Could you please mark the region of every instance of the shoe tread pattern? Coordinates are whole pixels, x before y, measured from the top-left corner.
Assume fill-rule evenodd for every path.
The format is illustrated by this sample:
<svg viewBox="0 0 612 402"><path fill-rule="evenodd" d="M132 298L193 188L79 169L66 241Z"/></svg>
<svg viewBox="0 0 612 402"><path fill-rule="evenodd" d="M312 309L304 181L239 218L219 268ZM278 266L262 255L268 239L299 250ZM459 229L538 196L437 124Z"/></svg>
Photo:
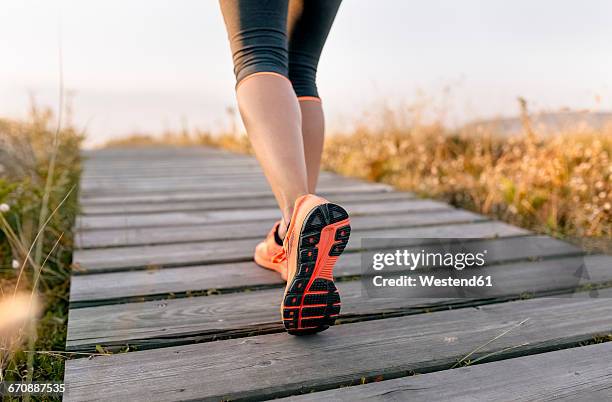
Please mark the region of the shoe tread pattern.
<svg viewBox="0 0 612 402"><path fill-rule="evenodd" d="M304 222L299 238L298 256L296 273L284 297L283 304L283 322L287 331L294 335L305 335L323 331L335 323L340 311L340 297L333 280L318 277L313 278L319 253L319 244L322 232L328 225L333 225L335 231L332 245L327 255L320 257L319 265L333 264L346 247L350 234L349 215L341 206L327 202L316 207L309 213ZM345 220L341 226L337 224Z"/></svg>

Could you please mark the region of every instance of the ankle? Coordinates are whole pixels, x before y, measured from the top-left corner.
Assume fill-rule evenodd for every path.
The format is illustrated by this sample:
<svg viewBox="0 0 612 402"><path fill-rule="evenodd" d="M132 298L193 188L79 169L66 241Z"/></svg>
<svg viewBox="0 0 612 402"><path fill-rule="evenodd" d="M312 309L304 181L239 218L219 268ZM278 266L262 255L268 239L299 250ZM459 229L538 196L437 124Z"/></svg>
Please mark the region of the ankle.
<svg viewBox="0 0 612 402"><path fill-rule="evenodd" d="M281 223L278 229L278 234L281 239L284 239L289 227L290 223L294 210L295 205L295 201L291 202L286 202L286 207L281 209L282 215ZM300 197L309 194L304 192L299 194L294 200L296 200Z"/></svg>
<svg viewBox="0 0 612 402"><path fill-rule="evenodd" d="M288 221L286 221L284 217L283 219L282 217L281 222L277 230L277 233L278 237L281 241L284 240L285 237L288 229Z"/></svg>

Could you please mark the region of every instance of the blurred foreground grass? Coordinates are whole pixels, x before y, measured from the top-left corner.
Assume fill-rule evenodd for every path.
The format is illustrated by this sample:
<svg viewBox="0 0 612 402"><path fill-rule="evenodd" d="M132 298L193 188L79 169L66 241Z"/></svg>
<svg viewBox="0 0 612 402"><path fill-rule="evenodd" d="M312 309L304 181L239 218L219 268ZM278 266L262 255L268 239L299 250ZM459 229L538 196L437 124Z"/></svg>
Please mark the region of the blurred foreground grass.
<svg viewBox="0 0 612 402"><path fill-rule="evenodd" d="M36 311L29 306L31 300L40 306L40 315L32 322L24 319L17 328L15 322L9 323L5 332L0 331L0 379L7 381L24 381L30 377L34 381L59 381L63 379L64 356L59 352L64 351L68 306L69 272L72 256L72 227L77 211L76 187L80 173L79 151L82 135L70 126L59 130L52 112L33 107L28 121L0 120L0 306L16 306L12 295L18 295L17 300L26 300L24 313L31 316ZM18 313L11 310L13 318ZM3 323L0 316L0 330ZM33 349L36 353L26 353Z"/></svg>
<svg viewBox="0 0 612 402"><path fill-rule="evenodd" d="M467 209L526 228L558 237L583 237L612 238L612 126L595 129L576 125L544 134L539 126L537 133L532 127L525 104L521 101L522 134L510 136L495 129L495 125L472 125L453 131L438 123L423 124L418 111L399 111L395 109L382 109L374 115L374 122L364 123L347 132L327 136L322 168L345 175L391 184L399 189L412 191L421 196L444 200L455 206ZM215 136L200 132L184 133L167 133L160 137L137 135L110 142L107 146L172 144L180 146L199 144L216 146L233 151L252 153L247 136L227 134Z"/></svg>

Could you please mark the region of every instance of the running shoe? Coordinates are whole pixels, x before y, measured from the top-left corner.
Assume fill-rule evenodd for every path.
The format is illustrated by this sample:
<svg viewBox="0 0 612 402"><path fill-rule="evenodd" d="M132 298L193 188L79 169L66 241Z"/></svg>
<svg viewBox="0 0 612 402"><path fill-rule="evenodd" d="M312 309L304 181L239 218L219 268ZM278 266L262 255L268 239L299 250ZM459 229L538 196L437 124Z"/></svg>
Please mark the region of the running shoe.
<svg viewBox="0 0 612 402"><path fill-rule="evenodd" d="M277 221L272 228L264 240L257 245L255 249L254 260L260 266L267 269L273 270L279 273L284 280L287 280L287 261L284 257L283 244L278 235L278 229L281 222Z"/></svg>
<svg viewBox="0 0 612 402"><path fill-rule="evenodd" d="M297 199L283 247L287 264L287 284L281 305L281 312L285 328L290 334L299 335L315 333L326 329L335 323L340 311L340 298L333 280L333 271L334 265L348 243L350 228L348 213L340 206L329 202L323 198L313 195L306 195Z"/></svg>

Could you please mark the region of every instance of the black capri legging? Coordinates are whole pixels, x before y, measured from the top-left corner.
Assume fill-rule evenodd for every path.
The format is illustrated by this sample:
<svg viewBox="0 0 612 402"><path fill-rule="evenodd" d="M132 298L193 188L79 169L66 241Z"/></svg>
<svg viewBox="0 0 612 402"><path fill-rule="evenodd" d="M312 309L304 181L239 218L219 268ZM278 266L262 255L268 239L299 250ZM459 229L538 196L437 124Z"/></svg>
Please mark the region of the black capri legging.
<svg viewBox="0 0 612 402"><path fill-rule="evenodd" d="M319 97L316 84L316 74L320 55L340 4L342 0L219 0L227 30L233 57L234 71L238 87L245 78L257 73L271 73L281 75L289 79L298 97Z"/></svg>

